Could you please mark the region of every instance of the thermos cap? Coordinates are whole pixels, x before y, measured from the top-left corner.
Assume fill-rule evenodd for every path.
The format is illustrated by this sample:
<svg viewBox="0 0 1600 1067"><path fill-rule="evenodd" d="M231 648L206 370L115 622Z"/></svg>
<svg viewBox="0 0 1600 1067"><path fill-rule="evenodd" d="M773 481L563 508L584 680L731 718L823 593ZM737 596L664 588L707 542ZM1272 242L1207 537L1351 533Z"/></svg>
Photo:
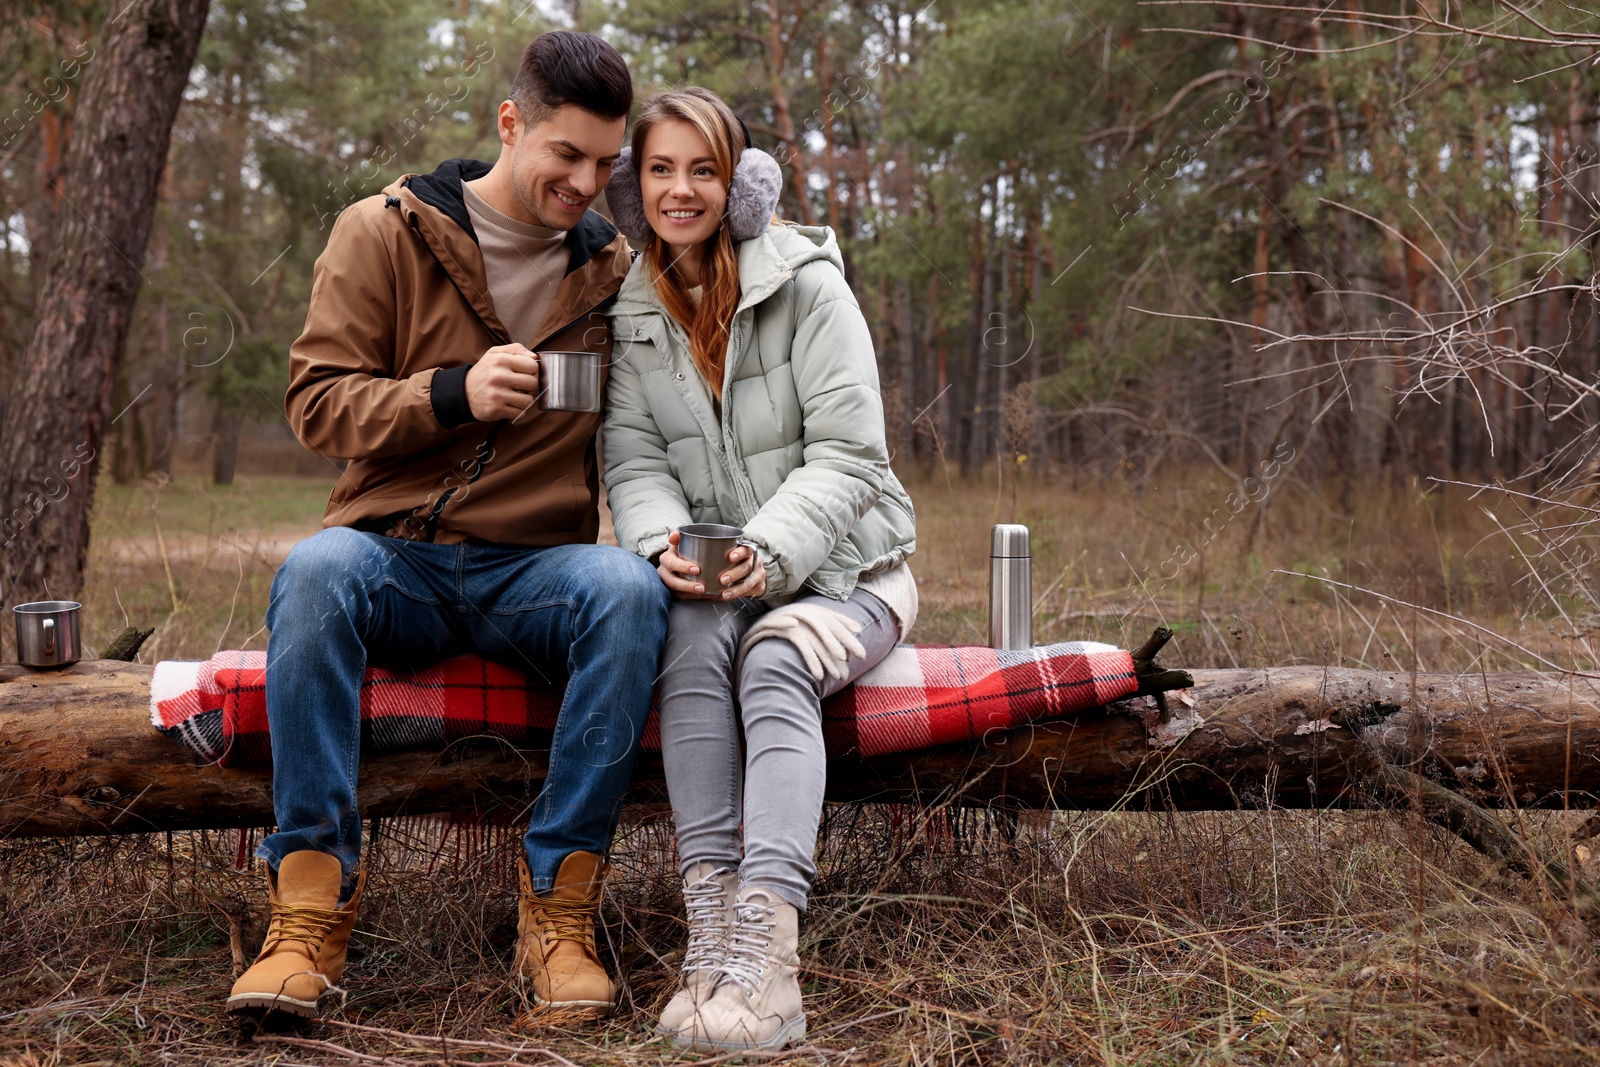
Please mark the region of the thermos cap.
<svg viewBox="0 0 1600 1067"><path fill-rule="evenodd" d="M1001 558L1028 558L1030 553L1029 530L1027 526L1019 524L998 524L993 527L991 556Z"/></svg>

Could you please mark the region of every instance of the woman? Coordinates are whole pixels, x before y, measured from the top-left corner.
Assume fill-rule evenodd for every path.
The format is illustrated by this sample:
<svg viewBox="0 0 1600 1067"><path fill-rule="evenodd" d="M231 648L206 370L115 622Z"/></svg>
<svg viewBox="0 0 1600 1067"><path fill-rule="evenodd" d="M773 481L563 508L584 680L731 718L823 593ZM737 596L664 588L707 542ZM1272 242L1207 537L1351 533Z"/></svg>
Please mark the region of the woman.
<svg viewBox="0 0 1600 1067"><path fill-rule="evenodd" d="M619 542L655 563L674 598L658 691L664 765L680 849L689 935L680 984L658 1027L675 1045L705 1051L781 1048L802 1040L806 1027L795 970L799 911L806 907L825 778L820 702L882 659L909 632L916 614L916 587L905 562L915 549L912 502L889 468L874 350L831 229L780 224L773 215L783 177L773 158L751 147L742 123L714 93L692 88L649 99L607 187L607 201L623 232L641 249L611 311L615 348L605 419L606 484ZM746 536L721 574L704 574L678 554L679 528L695 521L741 526Z"/></svg>

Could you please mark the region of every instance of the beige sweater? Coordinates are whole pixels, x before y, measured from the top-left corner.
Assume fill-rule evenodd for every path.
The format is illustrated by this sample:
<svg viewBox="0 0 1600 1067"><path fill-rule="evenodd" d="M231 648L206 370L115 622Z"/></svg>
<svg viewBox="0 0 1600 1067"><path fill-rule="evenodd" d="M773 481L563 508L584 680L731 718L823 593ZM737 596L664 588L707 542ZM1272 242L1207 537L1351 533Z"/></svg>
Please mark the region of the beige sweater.
<svg viewBox="0 0 1600 1067"><path fill-rule="evenodd" d="M564 276L569 256L563 231L525 223L499 212L464 182L464 200L482 251L491 300L495 311L515 342L531 345Z"/></svg>

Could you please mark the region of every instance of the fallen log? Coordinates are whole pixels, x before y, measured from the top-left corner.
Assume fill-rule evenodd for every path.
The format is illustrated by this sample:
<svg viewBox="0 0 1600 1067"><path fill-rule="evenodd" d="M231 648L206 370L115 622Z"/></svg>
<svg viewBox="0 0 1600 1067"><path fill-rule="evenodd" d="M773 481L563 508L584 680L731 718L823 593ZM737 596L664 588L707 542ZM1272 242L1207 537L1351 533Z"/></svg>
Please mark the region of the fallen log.
<svg viewBox="0 0 1600 1067"><path fill-rule="evenodd" d="M1124 806L1212 809L1375 805L1383 799L1364 785L1374 768L1387 763L1406 767L1487 806L1589 806L1600 791L1600 681L1548 672L1477 675L1379 673L1327 667L1195 671L1195 688L1166 696L1171 712L1165 719L1145 697L1065 720L998 733L977 741L867 759L840 757L830 760L829 799L1096 809ZM269 825L271 821L270 772L207 766L149 725L147 705L151 666L110 661L86 661L56 673L0 666L0 836L67 835ZM523 811L536 793L545 770L545 752L476 739L438 751L382 754L363 761L360 793L364 814L381 816L449 811ZM630 797L647 802L665 799L659 754L646 751L639 756Z"/></svg>

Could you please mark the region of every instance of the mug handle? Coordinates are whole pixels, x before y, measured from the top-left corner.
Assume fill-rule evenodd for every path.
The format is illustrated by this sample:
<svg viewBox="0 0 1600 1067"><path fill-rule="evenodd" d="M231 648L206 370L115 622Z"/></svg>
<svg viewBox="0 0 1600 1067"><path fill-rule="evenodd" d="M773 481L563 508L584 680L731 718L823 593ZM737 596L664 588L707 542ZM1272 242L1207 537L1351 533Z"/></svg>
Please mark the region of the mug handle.
<svg viewBox="0 0 1600 1067"><path fill-rule="evenodd" d="M759 558L759 550L762 546L750 539L745 537L741 537L736 540L736 546L748 547L752 549L752 554Z"/></svg>
<svg viewBox="0 0 1600 1067"><path fill-rule="evenodd" d="M54 658L57 654L56 643L55 622L53 618L45 617L40 624L45 634L45 647L42 653L47 657Z"/></svg>

